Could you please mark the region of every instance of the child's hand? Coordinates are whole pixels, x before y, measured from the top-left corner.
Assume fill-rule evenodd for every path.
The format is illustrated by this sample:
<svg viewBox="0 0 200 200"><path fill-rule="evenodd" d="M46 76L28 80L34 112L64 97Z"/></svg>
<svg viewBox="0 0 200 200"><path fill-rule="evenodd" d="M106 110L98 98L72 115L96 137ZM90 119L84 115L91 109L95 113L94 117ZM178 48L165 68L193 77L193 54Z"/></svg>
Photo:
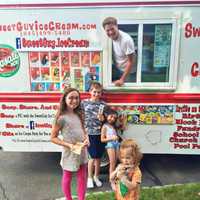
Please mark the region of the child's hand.
<svg viewBox="0 0 200 200"><path fill-rule="evenodd" d="M89 139L87 137L83 142L84 146L89 146L90 144Z"/></svg>
<svg viewBox="0 0 200 200"><path fill-rule="evenodd" d="M118 141L118 136L114 135L113 136L107 137L108 141Z"/></svg>
<svg viewBox="0 0 200 200"><path fill-rule="evenodd" d="M134 168L134 164L129 165L131 164L127 165L125 165L123 166L127 169L133 169Z"/></svg>
<svg viewBox="0 0 200 200"><path fill-rule="evenodd" d="M104 119L104 115L99 113L98 115L97 113L97 119L98 117L99 121L104 121L105 117Z"/></svg>
<svg viewBox="0 0 200 200"><path fill-rule="evenodd" d="M116 174L117 178L121 179L124 175L125 177L125 170L124 169L120 169L119 171L118 169L117 176Z"/></svg>
<svg viewBox="0 0 200 200"><path fill-rule="evenodd" d="M115 135L111 138L115 141L118 141L119 139L117 135Z"/></svg>
<svg viewBox="0 0 200 200"><path fill-rule="evenodd" d="M112 141L118 141L118 136L114 135L107 138L109 139L107 140Z"/></svg>
<svg viewBox="0 0 200 200"><path fill-rule="evenodd" d="M126 170L125 172L125 167L122 165L118 165L117 170L117 175L116 173L117 178L119 178L120 179L123 175L124 177Z"/></svg>
<svg viewBox="0 0 200 200"><path fill-rule="evenodd" d="M71 151L75 153L76 154L80 155L83 147L85 146L84 143L80 142L75 143L77 144L72 145Z"/></svg>
<svg viewBox="0 0 200 200"><path fill-rule="evenodd" d="M120 170L124 168L124 165L120 164L116 167L116 171Z"/></svg>

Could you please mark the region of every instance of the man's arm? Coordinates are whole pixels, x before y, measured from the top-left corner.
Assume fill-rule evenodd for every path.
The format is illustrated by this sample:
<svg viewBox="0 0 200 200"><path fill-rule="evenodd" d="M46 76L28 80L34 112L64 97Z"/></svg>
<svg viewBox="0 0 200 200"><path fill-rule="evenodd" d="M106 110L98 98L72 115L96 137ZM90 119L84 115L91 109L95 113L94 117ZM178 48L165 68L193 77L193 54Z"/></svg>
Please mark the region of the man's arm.
<svg viewBox="0 0 200 200"><path fill-rule="evenodd" d="M115 81L114 84L117 86L121 86L123 85L126 78L129 73L130 73L131 69L133 66L135 62L135 57L134 53L132 54L127 55L128 59L125 69L120 79Z"/></svg>

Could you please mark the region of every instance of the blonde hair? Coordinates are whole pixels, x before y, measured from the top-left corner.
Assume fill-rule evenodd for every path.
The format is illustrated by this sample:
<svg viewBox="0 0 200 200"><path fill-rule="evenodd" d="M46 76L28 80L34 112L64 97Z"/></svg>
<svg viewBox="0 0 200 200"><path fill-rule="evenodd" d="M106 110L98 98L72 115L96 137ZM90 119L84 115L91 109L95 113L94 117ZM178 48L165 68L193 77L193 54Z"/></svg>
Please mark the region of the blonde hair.
<svg viewBox="0 0 200 200"><path fill-rule="evenodd" d="M122 141L120 145L120 151L119 156L120 158L121 151L124 150L130 150L131 153L134 159L134 162L135 166L139 166L141 160L143 156L142 152L141 152L139 147L137 143L132 139L126 139Z"/></svg>

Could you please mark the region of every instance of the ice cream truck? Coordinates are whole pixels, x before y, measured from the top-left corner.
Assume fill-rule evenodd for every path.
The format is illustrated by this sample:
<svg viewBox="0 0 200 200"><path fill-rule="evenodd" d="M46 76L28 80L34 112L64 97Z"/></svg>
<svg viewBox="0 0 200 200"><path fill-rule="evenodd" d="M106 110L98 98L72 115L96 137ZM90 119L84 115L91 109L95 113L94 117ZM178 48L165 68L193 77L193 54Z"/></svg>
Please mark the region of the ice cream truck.
<svg viewBox="0 0 200 200"><path fill-rule="evenodd" d="M126 116L126 129L121 133L123 138L132 138L136 140L144 153L167 154L200 154L200 20L200 1L176 0L161 1L157 0L145 0L141 1L133 0L106 0L67 1L63 0L55 1L40 0L30 1L26 0L22 1L14 0L9 3L3 0L0 4L0 146L4 151L30 151L53 152L60 151L59 147L50 142L50 134L53 122L64 87L69 86L77 88L81 93L81 99L89 98L88 92L91 81L98 81L102 83L104 90L103 99L120 113ZM133 38L135 46L135 54L136 80L132 82L127 82L119 88L112 81L112 42L106 34L102 26L102 21L108 16L115 17L118 21L119 29L129 34Z"/></svg>

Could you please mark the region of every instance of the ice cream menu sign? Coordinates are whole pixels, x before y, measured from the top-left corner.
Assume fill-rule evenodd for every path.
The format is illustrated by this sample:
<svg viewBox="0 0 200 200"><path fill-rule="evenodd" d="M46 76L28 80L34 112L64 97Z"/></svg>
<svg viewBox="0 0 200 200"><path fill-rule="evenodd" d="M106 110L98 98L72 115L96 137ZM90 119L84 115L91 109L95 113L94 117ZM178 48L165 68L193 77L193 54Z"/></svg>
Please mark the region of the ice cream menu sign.
<svg viewBox="0 0 200 200"><path fill-rule="evenodd" d="M44 92L60 92L66 86L71 86L76 88L81 91L88 91L90 86L91 81L100 81L100 76L102 65L101 51L69 51L63 52L53 51L51 52L29 52L29 62L31 86L31 91Z"/></svg>
<svg viewBox="0 0 200 200"><path fill-rule="evenodd" d="M155 28L155 36L154 53L154 67L156 68L169 67L170 58L171 44L171 38L172 26L167 24L163 25L162 24L160 25L156 25Z"/></svg>

